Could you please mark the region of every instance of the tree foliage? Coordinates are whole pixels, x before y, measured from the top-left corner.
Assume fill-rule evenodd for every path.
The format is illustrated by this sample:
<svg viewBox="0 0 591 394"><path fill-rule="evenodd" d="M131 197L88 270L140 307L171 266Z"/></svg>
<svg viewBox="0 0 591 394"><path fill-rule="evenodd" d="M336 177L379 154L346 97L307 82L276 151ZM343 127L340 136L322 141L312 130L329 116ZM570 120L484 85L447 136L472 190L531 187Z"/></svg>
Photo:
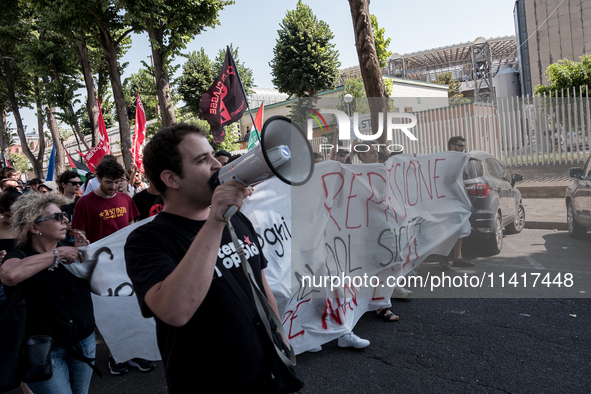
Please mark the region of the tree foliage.
<svg viewBox="0 0 591 394"><path fill-rule="evenodd" d="M573 95L573 88L575 88L574 96L579 97L582 86L582 95L586 97L588 87L591 83L591 55L586 55L579 57L580 61L576 62L567 60L560 60L556 63L549 65L545 73L549 83L548 85L537 85L533 94L541 96L545 93L548 96L555 96L557 92L565 91L569 90L571 98Z"/></svg>
<svg viewBox="0 0 591 394"><path fill-rule="evenodd" d="M450 105L454 105L465 104L470 102L470 100L466 98L463 98L463 94L461 92L461 81L456 81L451 72L445 72L437 75L436 80L431 81L431 82L443 85L448 85L448 96Z"/></svg>
<svg viewBox="0 0 591 394"><path fill-rule="evenodd" d="M372 29L374 36L374 41L380 67L382 68L386 67L388 58L392 55L392 51L387 51L391 41L391 38L384 39L385 29L378 26L377 18L372 13L371 18Z"/></svg>
<svg viewBox="0 0 591 394"><path fill-rule="evenodd" d="M295 10L288 11L281 23L274 51L274 57L270 64L272 69L273 83L280 92L286 93L293 97L315 97L319 91L332 87L339 75L338 70L340 63L338 59L339 52L335 49L335 44L330 41L335 37L326 22L317 19L310 7L299 0Z"/></svg>
<svg viewBox="0 0 591 394"><path fill-rule="evenodd" d="M169 75L171 75L170 64L174 57L180 53L194 36L201 33L206 27L214 27L219 24L218 14L226 6L234 1L212 0L193 1L179 0L122 0L131 16L132 24L137 30L145 30L148 34L150 39L156 84L162 118L164 126L170 126L176 122L172 93L169 82Z"/></svg>
<svg viewBox="0 0 591 394"><path fill-rule="evenodd" d="M212 84L214 78L212 62L202 47L201 50L190 52L187 56L187 61L183 64L182 71L182 75L177 79L178 91L183 100L190 111L197 116L199 113L199 106L202 96Z"/></svg>
<svg viewBox="0 0 591 394"><path fill-rule="evenodd" d="M238 50L239 48L234 49L232 44L230 44L229 47L236 66L247 95L252 93L252 88L255 87L254 80L253 71L244 64L240 62ZM218 50L218 54L213 64L213 68L212 73L216 78L223 66L224 60L225 60L226 48Z"/></svg>
<svg viewBox="0 0 591 394"><path fill-rule="evenodd" d="M26 156L22 154L16 153L10 153L8 156L8 160L12 165L18 172L23 173L29 170L30 168L30 164Z"/></svg>
<svg viewBox="0 0 591 394"><path fill-rule="evenodd" d="M21 107L29 107L35 98L33 82L37 80L32 67L26 60L26 51L36 37L35 24L30 8L16 0L9 0L4 2L0 14L0 62L1 66L0 73L0 98L4 107L13 113L20 142L24 153L33 166L36 176L41 177L43 168L42 162L44 147L44 143L41 144L37 158L27 144L25 134L25 127L22 122L20 111Z"/></svg>
<svg viewBox="0 0 591 394"><path fill-rule="evenodd" d="M158 115L158 100L156 96L156 86L154 82L154 78L152 73L148 68L144 67L124 80L123 89L127 105L128 116L131 122L135 122L136 107L137 101L136 102L137 93L139 92L144 108L146 119L147 120L155 119Z"/></svg>

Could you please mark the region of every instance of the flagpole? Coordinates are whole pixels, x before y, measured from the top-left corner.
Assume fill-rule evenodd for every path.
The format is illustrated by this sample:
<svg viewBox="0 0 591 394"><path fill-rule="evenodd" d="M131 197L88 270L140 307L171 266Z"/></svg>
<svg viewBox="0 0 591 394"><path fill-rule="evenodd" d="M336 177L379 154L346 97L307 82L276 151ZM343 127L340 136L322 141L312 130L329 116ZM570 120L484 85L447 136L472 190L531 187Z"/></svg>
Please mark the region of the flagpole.
<svg viewBox="0 0 591 394"><path fill-rule="evenodd" d="M255 121L252 115L252 112L250 108L247 95L240 76L234 60L229 46L227 44L227 50L230 55L230 57L234 71L239 80L241 89L242 89L243 93L251 119L254 128L256 129L255 125ZM259 133L262 131L257 129L258 133L256 133L257 140L260 140L259 135Z"/></svg>

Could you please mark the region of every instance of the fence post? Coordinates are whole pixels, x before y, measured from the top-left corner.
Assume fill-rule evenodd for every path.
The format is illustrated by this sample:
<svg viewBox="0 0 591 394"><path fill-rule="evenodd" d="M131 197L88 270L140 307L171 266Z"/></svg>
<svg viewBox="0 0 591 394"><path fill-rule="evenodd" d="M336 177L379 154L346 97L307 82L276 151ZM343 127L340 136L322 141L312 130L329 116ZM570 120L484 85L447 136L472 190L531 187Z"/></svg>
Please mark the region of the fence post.
<svg viewBox="0 0 591 394"><path fill-rule="evenodd" d="M589 100L589 88L586 84L586 106L587 110L586 125L585 130L587 130L588 140L587 138L587 143L589 147L590 151L591 149L591 112Z"/></svg>

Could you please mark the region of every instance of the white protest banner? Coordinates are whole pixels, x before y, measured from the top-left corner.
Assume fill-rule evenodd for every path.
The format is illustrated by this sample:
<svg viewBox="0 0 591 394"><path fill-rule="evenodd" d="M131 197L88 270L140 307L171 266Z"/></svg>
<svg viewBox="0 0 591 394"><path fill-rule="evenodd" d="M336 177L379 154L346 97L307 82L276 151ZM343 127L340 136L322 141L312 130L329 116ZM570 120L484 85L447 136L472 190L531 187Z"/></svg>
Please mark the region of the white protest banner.
<svg viewBox="0 0 591 394"><path fill-rule="evenodd" d="M457 239L470 234L470 203L463 186L462 170L469 157L465 154L446 152L440 154L416 157L401 154L390 159L386 165L378 164L345 165L332 161L316 164L314 176L306 185L291 189L274 179L257 186L252 197L245 202L242 210L253 221L269 263L265 274L277 299L283 319L284 327L295 350L299 353L348 333L366 311L389 305L389 298L395 285L385 285L388 278L402 278L431 254L447 254ZM290 282L285 283L289 270Z"/></svg>
<svg viewBox="0 0 591 394"><path fill-rule="evenodd" d="M470 234L470 203L463 186L462 170L469 157L456 151L416 157L398 154L385 164L342 165L334 161L319 163L311 180L304 186L292 188L274 178L256 186L254 195L246 200L241 210L253 221L266 257L269 262L265 275L278 301L284 327L295 350L299 353L348 333L366 311L389 305L392 286L382 286L389 277L402 277L431 254L447 254L457 239ZM135 228L153 219L148 218L89 246L84 252L87 257L84 263L66 266L75 274L90 281L92 292L105 297L94 297L97 325L108 343L116 361L126 361L130 356L156 360L161 357L153 355L157 352L154 320L142 318L125 266L123 247L128 236ZM318 279L360 276L376 277L377 285L336 284L331 281L319 287ZM129 327L134 327L133 336L125 337ZM115 317L112 311L121 308Z"/></svg>
<svg viewBox="0 0 591 394"><path fill-rule="evenodd" d="M84 254L85 258L83 262L64 266L75 275L89 281L91 287L96 325L108 346L115 361L119 363L137 357L149 360L162 360L157 346L155 322L153 318L146 319L142 316L136 296L126 270L124 255L124 245L130 233L138 227L151 221L155 217L150 217L140 222L128 226L107 237L84 248L79 248Z"/></svg>

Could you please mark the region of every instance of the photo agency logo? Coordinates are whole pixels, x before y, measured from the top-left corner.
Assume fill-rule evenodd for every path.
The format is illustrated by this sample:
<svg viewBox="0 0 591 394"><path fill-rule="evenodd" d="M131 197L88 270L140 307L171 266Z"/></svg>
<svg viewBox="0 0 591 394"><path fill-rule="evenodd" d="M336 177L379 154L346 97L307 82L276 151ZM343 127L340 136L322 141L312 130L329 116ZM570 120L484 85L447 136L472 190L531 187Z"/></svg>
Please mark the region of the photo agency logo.
<svg viewBox="0 0 591 394"><path fill-rule="evenodd" d="M360 116L356 111L350 119L343 111L335 109L319 109L318 111L305 106L306 113L309 117L307 120L307 137L310 141L313 137L314 120L321 129L321 133L325 133L328 129L328 125L322 114L328 114L336 116L339 129L338 134L338 140L351 140L358 139L364 141L371 141L379 139L384 132L384 113L380 112L378 119L379 126L378 131L374 134L364 134L365 131L371 131L371 122L368 114ZM401 130L412 142L417 140L410 130L417 125L417 119L415 115L410 113L401 113L389 112L386 114L387 120L386 132L388 141L393 141L394 130ZM405 148L399 144L368 144L360 143L354 146L355 152L361 153L369 151L371 145L374 145L379 152L382 145L389 152L402 152ZM336 147L331 144L321 144L320 149L329 151ZM346 149L343 147L337 146L336 149ZM405 123L401 122L406 119Z"/></svg>

